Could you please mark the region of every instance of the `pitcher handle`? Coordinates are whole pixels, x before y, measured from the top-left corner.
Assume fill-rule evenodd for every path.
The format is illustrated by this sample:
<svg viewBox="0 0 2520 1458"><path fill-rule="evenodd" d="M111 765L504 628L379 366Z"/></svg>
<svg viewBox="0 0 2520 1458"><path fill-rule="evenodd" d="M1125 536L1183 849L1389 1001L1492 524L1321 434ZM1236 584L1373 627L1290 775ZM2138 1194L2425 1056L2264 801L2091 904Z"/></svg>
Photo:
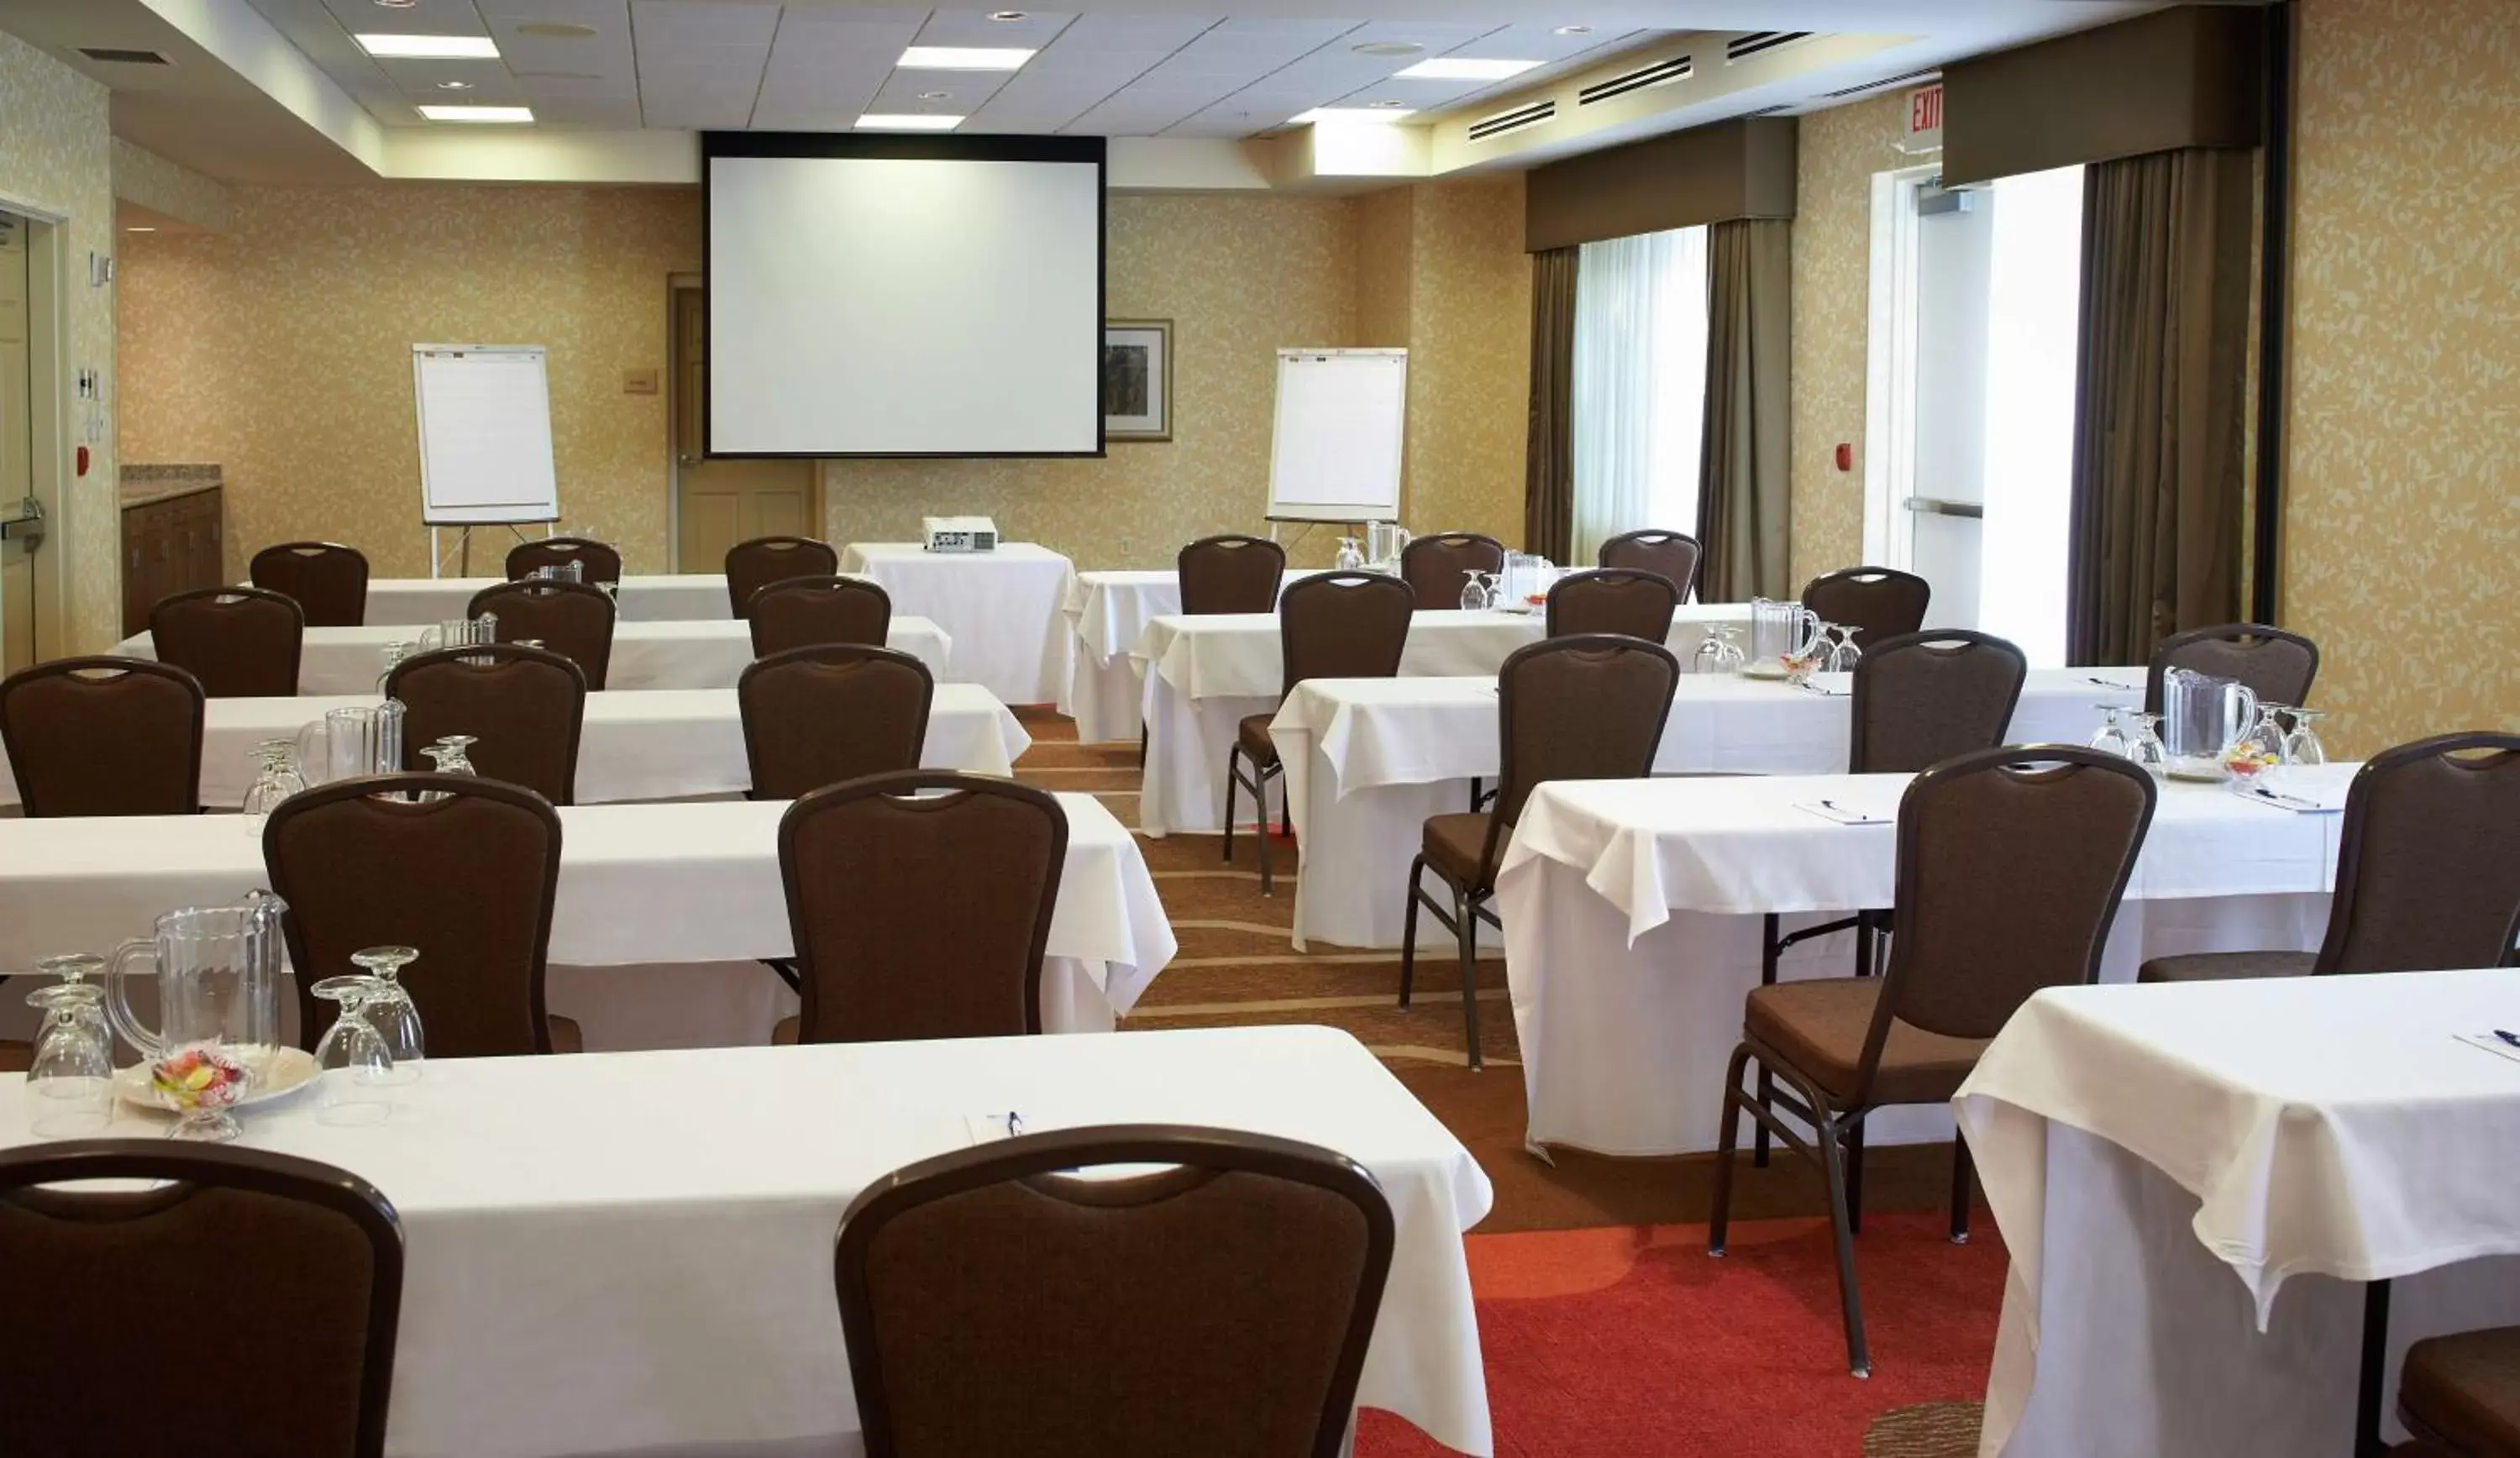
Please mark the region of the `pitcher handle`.
<svg viewBox="0 0 2520 1458"><path fill-rule="evenodd" d="M106 967L104 1007L112 1030L147 1060L153 1062L161 1055L162 1042L158 1033L141 1024L130 1005L127 992L128 966L135 959L147 957L154 973L157 965L156 943L147 939L133 939L113 949Z"/></svg>
<svg viewBox="0 0 2520 1458"><path fill-rule="evenodd" d="M2226 748L2250 731L2258 721L2260 710L2259 698L2249 686L2234 681L2232 690L2242 702L2242 707L2235 717Z"/></svg>
<svg viewBox="0 0 2520 1458"><path fill-rule="evenodd" d="M330 732L328 720L320 718L303 725L294 737L296 763L301 780L310 787L324 783L330 769L329 738Z"/></svg>

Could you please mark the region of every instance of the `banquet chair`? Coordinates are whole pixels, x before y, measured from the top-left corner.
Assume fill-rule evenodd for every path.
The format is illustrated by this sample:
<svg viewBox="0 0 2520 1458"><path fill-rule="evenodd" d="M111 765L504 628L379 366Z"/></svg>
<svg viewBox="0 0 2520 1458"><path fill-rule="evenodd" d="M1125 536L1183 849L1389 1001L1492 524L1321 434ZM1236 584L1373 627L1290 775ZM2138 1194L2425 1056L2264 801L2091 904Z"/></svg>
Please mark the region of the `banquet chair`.
<svg viewBox="0 0 2520 1458"><path fill-rule="evenodd" d="M1671 580L1684 601L1694 587L1701 556L1701 546L1692 536L1650 528L1619 534L1604 541L1598 550L1597 566L1603 568L1617 568L1655 572Z"/></svg>
<svg viewBox="0 0 2520 1458"><path fill-rule="evenodd" d="M511 580L530 579L538 569L578 561L582 564L582 580L588 584L620 582L624 571L618 549L608 544L580 537L557 536L519 543L508 552L504 565L505 575Z"/></svg>
<svg viewBox="0 0 2520 1458"><path fill-rule="evenodd" d="M584 718L587 684L578 664L561 653L511 642L439 649L401 661L386 677L384 694L405 704L405 770L422 768L423 750L444 735L465 734L474 739L467 754L478 774L528 788L556 805L571 805Z"/></svg>
<svg viewBox="0 0 2520 1458"><path fill-rule="evenodd" d="M779 849L799 980L800 1013L774 1028L773 1042L836 1042L1011 1036L1042 1032L1040 986L1046 943L1064 865L1069 824L1053 795L1010 780L939 770L874 775L816 790L796 800L780 820Z"/></svg>
<svg viewBox="0 0 2520 1458"><path fill-rule="evenodd" d="M1503 572L1507 559L1506 548L1494 538L1477 533L1442 533L1415 538L1401 551L1400 577L1412 590L1419 609L1458 609L1462 603L1465 571Z"/></svg>
<svg viewBox="0 0 2520 1458"><path fill-rule="evenodd" d="M606 689L618 610L610 596L590 584L529 579L496 584L473 595L467 615L497 614L496 640L503 642L530 641L576 663L590 692Z"/></svg>
<svg viewBox="0 0 2520 1458"><path fill-rule="evenodd" d="M1868 652L1888 640L1919 632L1929 603L1931 587L1923 577L1896 569L1873 566L1859 566L1826 573L1812 580L1803 591L1800 602L1823 621L1853 628L1855 645Z"/></svg>
<svg viewBox="0 0 2520 1458"><path fill-rule="evenodd" d="M2262 624L2238 623L2202 628L2171 636L2157 645L2148 664L2145 690L2145 712L2163 713L2165 672L2173 666L2242 683L2263 702L2292 706L2305 705L2315 681L2320 657L2316 643L2306 637Z"/></svg>
<svg viewBox="0 0 2520 1458"><path fill-rule="evenodd" d="M305 614L295 600L284 595L252 587L216 587L176 594L160 599L150 611L150 628L154 657L191 673L208 697L287 697L296 695Z"/></svg>
<svg viewBox="0 0 2520 1458"><path fill-rule="evenodd" d="M265 547L250 559L248 574L252 586L288 596L299 604L307 627L361 627L371 567L362 552L345 545L318 542L295 542Z"/></svg>
<svg viewBox="0 0 2520 1458"><path fill-rule="evenodd" d="M349 972L353 953L372 947L403 946L419 951L401 978L422 1018L429 1058L581 1051L583 1034L574 1020L546 1013L546 967L562 851L562 822L549 801L523 787L476 775L409 773L344 779L297 793L271 812L262 838L269 887L288 904L284 927L297 994L301 1041L310 1048L325 1025L310 987L322 977Z"/></svg>
<svg viewBox="0 0 2520 1458"><path fill-rule="evenodd" d="M922 755L933 691L932 674L917 656L879 646L833 643L795 647L753 661L740 676L737 691L753 800L793 800L828 786L872 775L917 770Z"/></svg>
<svg viewBox="0 0 2520 1458"><path fill-rule="evenodd" d="M1606 568L1574 572L1558 579L1547 594L1546 636L1550 638L1598 634L1619 634L1660 643L1670 635L1682 596L1670 578L1644 569Z"/></svg>
<svg viewBox="0 0 2520 1458"><path fill-rule="evenodd" d="M383 1454L404 1271L403 1238L393 1206L364 1179L338 1168L262 1149L123 1137L24 1146L0 1153L0 1268L7 1269L14 1319L0 1325L0 1409L8 1412L8 1452L80 1458L165 1452L189 1433L222 1451L325 1458L380 1458ZM152 1361L140 1383L101 1354L135 1344L198 1346L197 1359Z"/></svg>
<svg viewBox="0 0 2520 1458"><path fill-rule="evenodd" d="M206 703L202 685L182 668L152 660L98 656L62 659L28 668L0 681L0 733L26 817L179 815L198 814Z"/></svg>
<svg viewBox="0 0 2520 1458"><path fill-rule="evenodd" d="M889 595L880 585L865 579L833 575L784 578L758 589L751 596L746 614L755 659L809 645L849 644L882 647L887 641L892 611Z"/></svg>
<svg viewBox="0 0 2520 1458"><path fill-rule="evenodd" d="M1864 1119L1882 1106L1948 1103L2012 1012L2041 989L2091 983L2159 795L2151 776L2124 758L2082 748L2050 745L1998 748L1944 761L1912 779L1898 812L1894 936L1882 977L1804 980L1760 986L1746 995L1743 1036L1727 1068L1708 1244L1710 1255L1725 1255L1738 1119L1743 1114L1821 1167L1829 1199L1850 1371L1870 1374L1851 1242L1861 1222ZM1964 1140L1956 1140L1949 1232L1956 1243L1966 1239L1971 1169ZM1744 1068L1753 1060L1790 1088L1754 1095L1743 1090ZM1779 1111L1808 1128L1807 1139Z"/></svg>
<svg viewBox="0 0 2520 1458"><path fill-rule="evenodd" d="M2426 1337L2411 1344L2404 1357L2397 1396L2398 1415L2415 1440L2391 1451L2396 1458L2520 1458L2520 1325Z"/></svg>
<svg viewBox="0 0 2520 1458"><path fill-rule="evenodd" d="M1183 547L1176 557L1182 613L1189 615L1212 615L1236 613L1266 613L1274 608L1285 572L1285 553L1280 545L1264 538L1236 534L1209 536Z"/></svg>
<svg viewBox="0 0 2520 1458"><path fill-rule="evenodd" d="M2167 955L2146 960L2138 973L2141 982L2184 982L2287 976L2452 970L2510 965L2520 937L2520 734L2475 731L2434 737L2387 749L2364 763L2348 787L2326 931L2318 952L2236 951Z"/></svg>
<svg viewBox="0 0 2520 1458"><path fill-rule="evenodd" d="M1423 823L1420 852L1411 862L1401 966L1400 1006L1409 1007L1413 991L1418 907L1423 906L1457 939L1469 1069L1483 1068L1474 984L1478 921L1500 924L1490 905L1499 863L1523 807L1535 785L1555 780L1643 778L1649 773L1681 673L1678 661L1663 644L1614 633L1552 638L1516 650L1500 668L1498 682L1501 773L1493 812L1436 815ZM1422 874L1430 869L1451 893L1450 911L1423 888ZM1667 592L1669 583L1653 579L1656 589Z"/></svg>
<svg viewBox="0 0 2520 1458"><path fill-rule="evenodd" d="M739 543L727 552L724 562L733 615L739 619L746 618L753 596L771 584L792 578L832 576L837 572L837 556L833 549L822 541L794 536L765 536Z"/></svg>
<svg viewBox="0 0 2520 1458"><path fill-rule="evenodd" d="M1311 678L1392 678L1398 675L1417 599L1402 580L1368 572L1328 572L1303 578L1285 588L1278 601L1282 657L1281 704L1297 684ZM1283 769L1268 729L1275 711L1242 719L1226 761L1223 860L1233 861L1235 787L1248 788L1255 803L1255 827L1263 896L1274 896L1266 786L1282 776ZM1291 828L1291 809L1281 796L1284 828ZM1238 767L1246 760L1251 770L1247 777Z"/></svg>
<svg viewBox="0 0 2520 1458"><path fill-rule="evenodd" d="M1038 1458L1197 1453L1205 1458L1333 1458L1342 1452L1395 1245L1395 1216L1373 1175L1347 1157L1317 1146L1254 1132L1168 1126L1086 1127L986 1143L917 1163L878 1179L852 1203L838 1226L833 1270L845 1346L868 1458L930 1454L1023 1454ZM1104 1178L1077 1172L1125 1166Z"/></svg>

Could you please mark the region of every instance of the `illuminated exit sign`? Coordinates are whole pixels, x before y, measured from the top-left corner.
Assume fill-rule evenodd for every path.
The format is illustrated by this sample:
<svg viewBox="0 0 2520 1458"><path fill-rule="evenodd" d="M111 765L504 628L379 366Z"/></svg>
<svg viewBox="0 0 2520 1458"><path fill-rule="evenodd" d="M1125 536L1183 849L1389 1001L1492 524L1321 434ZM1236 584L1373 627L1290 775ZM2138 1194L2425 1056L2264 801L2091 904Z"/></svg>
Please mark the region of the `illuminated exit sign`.
<svg viewBox="0 0 2520 1458"><path fill-rule="evenodd" d="M1944 113L1944 86L1938 83L1909 92L1906 125L1907 150L1912 152L1928 150L1940 147Z"/></svg>

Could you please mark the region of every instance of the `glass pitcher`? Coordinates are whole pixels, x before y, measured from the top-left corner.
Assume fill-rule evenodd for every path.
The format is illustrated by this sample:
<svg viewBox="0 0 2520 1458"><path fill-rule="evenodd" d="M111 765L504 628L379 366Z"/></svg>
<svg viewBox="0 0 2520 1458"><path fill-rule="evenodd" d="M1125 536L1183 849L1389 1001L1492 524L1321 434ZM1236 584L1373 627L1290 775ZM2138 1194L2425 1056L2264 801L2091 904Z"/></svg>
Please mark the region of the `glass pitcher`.
<svg viewBox="0 0 2520 1458"><path fill-rule="evenodd" d="M135 940L116 949L108 964L106 1011L113 1031L151 1066L153 1083L184 1112L174 1131L175 1137L215 1140L235 1137L237 1127L230 1109L269 1076L281 1047L280 975L283 963L282 919L287 907L279 898L257 891L242 906L175 909L157 918L155 941ZM152 963L158 984L160 1024L155 1030L143 1024L130 1005L129 982L135 962Z"/></svg>
<svg viewBox="0 0 2520 1458"><path fill-rule="evenodd" d="M2169 773L2182 778L2218 779L2225 777L2224 753L2259 720L2259 701L2244 684L2173 666L2165 671L2162 693Z"/></svg>
<svg viewBox="0 0 2520 1458"><path fill-rule="evenodd" d="M419 642L422 651L488 644L496 641L497 614L486 612L473 618L446 620L423 632Z"/></svg>
<svg viewBox="0 0 2520 1458"><path fill-rule="evenodd" d="M382 773L396 773L402 770L404 704L390 698L376 706L349 706L331 710L320 720L309 723L300 729L294 742L301 775L311 786Z"/></svg>
<svg viewBox="0 0 2520 1458"><path fill-rule="evenodd" d="M1787 659L1804 656L1814 636L1820 631L1821 621L1816 613L1799 603L1759 597L1751 601L1751 642L1749 656L1751 662L1774 666Z"/></svg>

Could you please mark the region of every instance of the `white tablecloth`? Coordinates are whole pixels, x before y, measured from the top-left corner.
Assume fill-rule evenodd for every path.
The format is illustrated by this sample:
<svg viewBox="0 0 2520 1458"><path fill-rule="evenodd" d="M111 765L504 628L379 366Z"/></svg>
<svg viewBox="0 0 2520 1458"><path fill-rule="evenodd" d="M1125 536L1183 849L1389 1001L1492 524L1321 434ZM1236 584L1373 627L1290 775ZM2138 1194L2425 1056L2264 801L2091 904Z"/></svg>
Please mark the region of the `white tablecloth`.
<svg viewBox="0 0 2520 1458"><path fill-rule="evenodd" d="M1988 1395L1983 1453L2110 1458L2190 1453L2273 1458L2350 1458L2354 1434L2363 1280L2392 1279L2389 1414L2404 1348L2420 1336L2520 1322L2520 1216L2509 1154L2520 1147L2520 1061L2454 1040L2511 1025L2520 1002L2520 971L2499 970L2055 991L2034 997L1996 1039L1955 1102L2012 1262Z"/></svg>
<svg viewBox="0 0 2520 1458"><path fill-rule="evenodd" d="M1271 728L1283 764L1301 855L1293 936L1299 950L1312 938L1346 946L1385 949L1401 946L1408 866L1428 816L1467 810L1470 777L1493 781L1499 773L1498 701L1494 677L1310 681L1286 698ZM1814 682L1823 692L1732 676L1682 676L1653 769L1662 773L1823 773L1847 764L1850 699L1846 675L1822 675ZM2008 733L2012 742L2083 742L2097 725L2096 703L2140 707L2142 669L2075 669L2036 671L2027 680ZM1420 934L1443 935L1429 918Z"/></svg>
<svg viewBox="0 0 2520 1458"><path fill-rule="evenodd" d="M776 843L785 801L562 807L562 862L550 950L553 1008L584 1020L589 1046L758 1041L794 1005L782 985L753 962L793 952ZM57 951L107 950L123 939L148 934L154 916L174 906L226 904L266 883L259 830L236 816L0 820L0 967L22 969ZM1141 853L1126 828L1091 795L1061 794L1070 828L1067 857L1049 937L1043 991L1045 1024L1057 1031L1106 1030L1172 957L1176 942ZM680 963L671 975L625 974L636 994L615 996L615 970Z"/></svg>
<svg viewBox="0 0 2520 1458"><path fill-rule="evenodd" d="M706 621L620 622L616 626L605 685L609 690L731 688L753 658L748 624L730 620ZM333 695L374 692L382 671L382 651L388 643L416 639L417 631L407 627L373 626L354 628L311 628L304 631L298 685L302 694ZM888 644L920 658L940 683L952 676L954 641L932 621L896 613L891 622ZM145 631L115 645L116 655L155 658L152 637Z"/></svg>
<svg viewBox="0 0 2520 1458"><path fill-rule="evenodd" d="M1153 618L1180 614L1182 604L1176 568L1083 571L1074 575L1063 607L1071 636L1067 679L1057 708L1077 721L1079 742L1087 743L1136 740L1142 726L1140 674L1130 652ZM1282 577L1282 586L1308 575L1310 571L1288 571Z"/></svg>
<svg viewBox="0 0 2520 1458"><path fill-rule="evenodd" d="M1529 799L1500 871L1498 900L1527 1091L1528 1139L1627 1156L1708 1150L1716 1143L1726 1063L1739 1037L1744 996L1759 981L1762 912L1804 913L1811 920L1894 904L1896 824L1840 824L1794 806L1822 799L1893 819L1910 775L1837 775L1545 783ZM2103 977L2129 981L2142 957L2199 950L2314 949L2322 934L2341 817L2267 808L2213 785L2167 783L2109 941ZM1926 1107L1885 1110L1867 1121L1868 1140L1884 1144L1952 1136L1948 1111ZM1784 956L1781 977L1852 975L1851 937L1840 935L1805 943ZM2354 765L2304 773L2303 787L2340 806Z"/></svg>
<svg viewBox="0 0 2520 1458"><path fill-rule="evenodd" d="M1074 573L1068 557L1032 543L1004 543L993 552L929 552L916 543L849 543L839 554L839 571L869 578L886 589L895 610L932 620L959 645L958 678L985 685L1010 704L1048 704L1059 698L1066 678L1067 633L1062 610Z"/></svg>
<svg viewBox="0 0 2520 1458"><path fill-rule="evenodd" d="M1284 672L1278 621L1274 613L1157 617L1148 623L1131 653L1143 683L1142 713L1148 729L1148 759L1141 802L1141 829L1152 836L1222 831L1226 760L1240 719L1276 710ZM1492 676L1513 650L1540 640L1546 624L1539 614L1452 610L1419 610L1413 621L1401 667L1403 677ZM1708 623L1748 622L1748 604L1687 604L1677 611L1667 642L1687 665ZM1238 794L1241 816L1251 815L1247 795Z"/></svg>
<svg viewBox="0 0 2520 1458"><path fill-rule="evenodd" d="M683 1452L737 1443L747 1457L859 1452L856 1412L832 1279L833 1232L850 1200L890 1170L969 1145L967 1117L1016 1110L1033 1130L1141 1121L1228 1127L1316 1142L1347 1154L1374 1173L1396 1215L1395 1255L1357 1396L1473 1455L1492 1451L1481 1357L1462 1235L1491 1208L1492 1187L1469 1154L1348 1036L1323 1028L1257 1028L1115 1036L434 1061L380 1127L325 1127L303 1096L244 1117L244 1143L333 1163L371 1180L394 1205L405 1236L406 1265L387 1450L402 1458L531 1458L535 1455ZM27 1142L17 1075L0 1078L0 1145ZM133 1117L117 1133L159 1127Z"/></svg>
<svg viewBox="0 0 2520 1458"><path fill-rule="evenodd" d="M619 586L618 606L622 622L726 620L732 617L726 579L722 574L625 574ZM502 576L438 579L376 578L369 583L364 622L370 627L429 626L467 614L473 594L506 581Z"/></svg>
<svg viewBox="0 0 2520 1458"><path fill-rule="evenodd" d="M750 786L736 691L731 689L604 691L588 695L577 765L574 799L580 804L648 801L741 793ZM289 736L333 709L377 704L373 695L209 699L206 706L202 783L202 803L212 810L235 808L253 777L253 750L261 741ZM926 767L1005 776L1032 741L1013 714L977 684L940 684L935 686L922 761ZM18 787L0 748L0 806L19 805Z"/></svg>

